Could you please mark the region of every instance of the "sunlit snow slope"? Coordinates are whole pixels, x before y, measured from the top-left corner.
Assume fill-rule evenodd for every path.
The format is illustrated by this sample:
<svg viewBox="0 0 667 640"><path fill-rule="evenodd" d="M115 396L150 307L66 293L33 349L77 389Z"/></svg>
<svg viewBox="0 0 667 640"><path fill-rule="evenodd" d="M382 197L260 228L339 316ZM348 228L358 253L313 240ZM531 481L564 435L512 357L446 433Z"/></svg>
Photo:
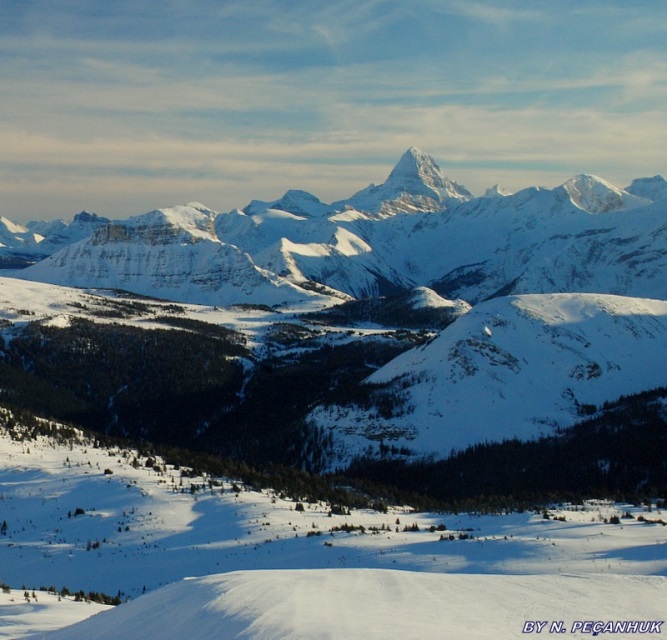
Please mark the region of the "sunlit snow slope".
<svg viewBox="0 0 667 640"><path fill-rule="evenodd" d="M258 267L249 255L231 244L221 242L214 233L212 212L189 205L158 210L120 222L98 228L92 236L66 247L52 256L18 273L17 277L69 286L119 289L163 299L209 305L229 305L243 303L260 303L268 305L325 301L325 296L299 287L281 277Z"/></svg>
<svg viewBox="0 0 667 640"><path fill-rule="evenodd" d="M667 384L667 302L596 294L547 294L499 298L477 305L425 345L405 352L373 374L366 382L381 388L369 392L374 402L369 410L353 405L320 406L311 416L322 425L335 425L335 432L347 448L347 455L379 440L407 446L420 453L448 454L451 449L486 441L496 441L516 437L524 439L553 433L555 428L571 426L594 405ZM378 409L390 399L391 411Z"/></svg>
<svg viewBox="0 0 667 640"><path fill-rule="evenodd" d="M547 576L496 576L436 574L355 569L351 570L274 571L248 571L183 581L165 588L128 605L92 618L69 629L47 635L48 640L111 640L140 637L179 640L186 637L208 640L234 639L259 640L286 638L309 640L320 638L347 640L432 637L454 639L473 637L479 640L520 637L526 621L549 621L545 631L553 630L553 622L570 633L576 620L633 620L638 619L657 621L664 617L663 603L667 597L667 581L658 578Z"/></svg>

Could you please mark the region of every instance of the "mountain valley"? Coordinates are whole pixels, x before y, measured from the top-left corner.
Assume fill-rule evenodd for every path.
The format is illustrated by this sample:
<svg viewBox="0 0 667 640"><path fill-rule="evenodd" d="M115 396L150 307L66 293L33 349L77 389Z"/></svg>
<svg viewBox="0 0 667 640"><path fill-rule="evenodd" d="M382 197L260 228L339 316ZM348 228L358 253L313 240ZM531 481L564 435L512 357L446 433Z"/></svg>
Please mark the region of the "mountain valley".
<svg viewBox="0 0 667 640"><path fill-rule="evenodd" d="M415 635L436 634L439 625L422 610L424 597L451 611L475 601L471 611L509 610L504 636L488 623L478 637L514 637L530 615L572 620L587 614L571 594L589 592L582 579L602 594L585 601L601 616L630 616L631 602L656 603L665 587L665 508L667 472L667 182L660 176L636 179L624 190L597 176L579 174L556 188L531 187L510 195L497 185L479 198L445 175L433 158L414 147L405 152L385 181L329 204L299 189L223 213L193 201L115 221L84 211L70 221L40 221L22 225L0 218L0 522L0 583L0 637L107 638L112 631L149 637L181 637L184 629L150 613L179 601L199 637L212 637L225 619L231 637L308 637L335 626L324 610L343 617L350 599L337 595L351 588L366 615L395 597L401 621L420 610ZM386 637L390 628L361 618L332 637ZM536 587L546 595L534 613L515 600ZM294 578L298 587L288 606L268 595ZM86 614L70 601L104 593ZM122 605L76 626L60 629L120 600ZM567 602L560 614L544 612L549 600ZM644 617L661 618L661 608L649 604ZM299 612L311 607L312 627Z"/></svg>

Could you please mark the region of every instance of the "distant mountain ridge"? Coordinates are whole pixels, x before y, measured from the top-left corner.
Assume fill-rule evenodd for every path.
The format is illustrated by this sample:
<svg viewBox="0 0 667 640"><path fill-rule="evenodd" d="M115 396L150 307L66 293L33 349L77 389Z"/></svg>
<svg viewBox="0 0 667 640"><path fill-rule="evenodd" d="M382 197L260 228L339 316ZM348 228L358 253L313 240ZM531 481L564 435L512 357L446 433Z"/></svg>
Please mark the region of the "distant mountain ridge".
<svg viewBox="0 0 667 640"><path fill-rule="evenodd" d="M667 199L667 181L659 175L651 177L635 179L626 189L630 193L656 202Z"/></svg>
<svg viewBox="0 0 667 640"><path fill-rule="evenodd" d="M667 184L660 176L635 180L625 191L596 176L581 174L553 189L531 187L510 195L497 186L478 199L465 188L445 176L433 158L413 147L404 153L383 184L370 186L329 206L305 191L290 190L280 199L267 202L255 200L243 208L220 214L198 203L158 210L117 223L83 212L71 224L5 226L5 254L38 260L47 254L51 257L21 273L21 277L74 286L122 287L145 294L152 288L169 299L225 305L251 301L274 305L312 300L317 289L320 302L333 305L342 299L396 295L421 286L431 288L445 298L477 302L497 295L578 291L667 299L667 284L662 276L667 266L667 241L664 227ZM137 253L143 244L145 255Z"/></svg>

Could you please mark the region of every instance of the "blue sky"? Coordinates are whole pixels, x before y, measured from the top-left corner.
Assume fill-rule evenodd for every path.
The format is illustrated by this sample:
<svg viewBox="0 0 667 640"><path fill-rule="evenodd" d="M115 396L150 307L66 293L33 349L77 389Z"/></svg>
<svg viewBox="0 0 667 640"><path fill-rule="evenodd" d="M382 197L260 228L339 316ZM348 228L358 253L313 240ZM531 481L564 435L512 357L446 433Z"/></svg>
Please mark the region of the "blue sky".
<svg viewBox="0 0 667 640"><path fill-rule="evenodd" d="M125 217L158 207L197 200L221 212L246 205L252 198L275 199L291 187L308 190L327 202L345 197L372 182L382 182L402 153L413 144L435 157L446 174L478 193L497 182L513 191L531 185L556 186L576 173L594 173L624 187L635 177L667 173L667 4L662 0L628 1L452 0L240 0L1 0L0 15L0 214L19 221L58 217L69 218L83 208L113 217Z"/></svg>

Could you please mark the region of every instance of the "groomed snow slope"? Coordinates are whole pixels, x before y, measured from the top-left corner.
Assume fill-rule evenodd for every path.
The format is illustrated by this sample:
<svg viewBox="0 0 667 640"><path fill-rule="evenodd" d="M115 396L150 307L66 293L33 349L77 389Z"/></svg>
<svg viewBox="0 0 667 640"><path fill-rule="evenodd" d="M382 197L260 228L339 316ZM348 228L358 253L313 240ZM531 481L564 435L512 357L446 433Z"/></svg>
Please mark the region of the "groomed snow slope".
<svg viewBox="0 0 667 640"><path fill-rule="evenodd" d="M531 576L501 576L430 574L401 571L359 570L247 571L187 580L169 586L129 604L91 618L73 627L44 636L47 640L116 640L120 638L142 638L216 640L243 638L247 640L304 639L357 640L396 638L491 639L520 637L526 621L549 621L548 632L553 622L561 623L569 633L576 621L662 620L665 614L664 603L667 599L667 580L655 577Z"/></svg>
<svg viewBox="0 0 667 640"><path fill-rule="evenodd" d="M569 427L582 417L584 405L596 405L667 384L667 302L596 294L546 294L497 298L475 306L439 334L433 341L402 354L374 373L367 381L384 387L378 394L394 403L393 415L381 415L375 403L369 410L353 406L320 406L311 415L321 426L333 426L350 456L382 437L422 453L448 454L451 448L463 448L474 443L518 437L522 440L553 433L556 427Z"/></svg>

